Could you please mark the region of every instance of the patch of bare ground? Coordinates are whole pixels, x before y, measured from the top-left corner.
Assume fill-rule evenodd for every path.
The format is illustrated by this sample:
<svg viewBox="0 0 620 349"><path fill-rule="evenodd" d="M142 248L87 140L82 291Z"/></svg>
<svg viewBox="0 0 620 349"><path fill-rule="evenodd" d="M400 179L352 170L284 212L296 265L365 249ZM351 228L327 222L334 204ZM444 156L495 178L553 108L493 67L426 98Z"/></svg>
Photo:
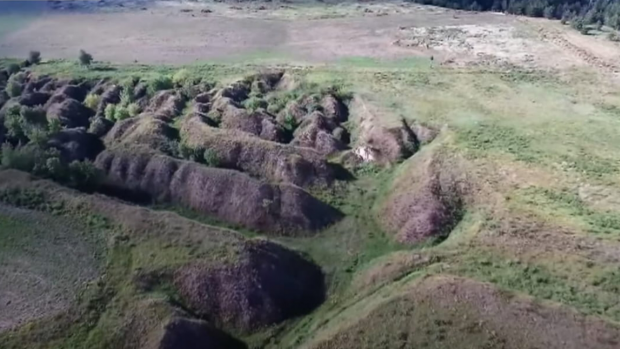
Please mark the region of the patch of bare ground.
<svg viewBox="0 0 620 349"><path fill-rule="evenodd" d="M394 44L401 47L409 47L429 50L429 52L436 52L444 65L493 67L506 68L565 68L581 64L581 62L566 54L559 48L547 44L528 32L527 27L520 26L515 23L496 25L483 24L429 27L401 27Z"/></svg>
<svg viewBox="0 0 620 349"><path fill-rule="evenodd" d="M438 348L453 347L530 348L534 347L557 348L616 348L620 342L619 326L595 317L585 316L572 309L556 304L538 302L528 297L500 290L489 284L452 276L434 276L411 281L390 293L366 300L332 320L333 325L318 333L305 348L338 348L349 347L364 348L387 347L421 347Z"/></svg>
<svg viewBox="0 0 620 349"><path fill-rule="evenodd" d="M0 203L0 332L15 328L31 321L55 316L75 305L79 294L86 284L97 277L100 271L100 262L99 258L102 248L96 240L96 232L91 232L92 228L84 226L63 217L57 217L50 214L7 206Z"/></svg>

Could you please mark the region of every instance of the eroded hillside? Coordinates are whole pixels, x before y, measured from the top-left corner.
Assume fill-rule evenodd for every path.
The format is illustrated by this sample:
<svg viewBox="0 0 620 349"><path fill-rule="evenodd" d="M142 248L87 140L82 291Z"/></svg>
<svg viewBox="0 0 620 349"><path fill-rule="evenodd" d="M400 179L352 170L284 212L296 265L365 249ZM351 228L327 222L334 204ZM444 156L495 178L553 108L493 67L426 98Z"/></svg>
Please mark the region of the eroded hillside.
<svg viewBox="0 0 620 349"><path fill-rule="evenodd" d="M303 56L311 45L325 63L197 63L181 67L70 61L38 57L37 61L0 60L0 135L2 145L0 177L0 348L159 348L617 348L620 344L620 193L618 175L620 160L620 101L612 58L619 48L596 37L576 37L554 23L489 14L475 15L399 4L347 4L312 7L305 14L273 3L260 10L253 4L197 4L190 8L155 8L138 12L66 14L44 17L7 39L9 43L57 20L131 22L126 19L156 18L169 24L215 26L233 19L262 28L261 10L278 19L293 14L299 21L268 23L287 28L287 48ZM170 34L156 31L145 42L163 50L162 57L176 63L188 40L172 46L156 39ZM223 16L201 24L205 5ZM354 52L393 60L353 57L337 62L330 60ZM216 35L208 44L183 58L227 40ZM110 49L110 55L127 60L130 53ZM323 18L329 10L348 19ZM50 40L50 55L63 56ZM318 34L323 34L323 46L315 47ZM358 40L372 31L371 40Z"/></svg>

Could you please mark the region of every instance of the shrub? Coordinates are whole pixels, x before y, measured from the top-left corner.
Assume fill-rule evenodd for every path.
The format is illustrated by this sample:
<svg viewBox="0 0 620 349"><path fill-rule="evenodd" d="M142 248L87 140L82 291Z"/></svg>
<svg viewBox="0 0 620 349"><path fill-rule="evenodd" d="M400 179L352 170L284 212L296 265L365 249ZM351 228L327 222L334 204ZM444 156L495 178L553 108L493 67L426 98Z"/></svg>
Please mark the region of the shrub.
<svg viewBox="0 0 620 349"><path fill-rule="evenodd" d="M12 75L18 73L20 70L21 69L19 65L15 63L11 63L13 64L9 64L7 68L6 68L9 75Z"/></svg>
<svg viewBox="0 0 620 349"><path fill-rule="evenodd" d="M24 122L33 125L42 125L46 126L47 122L46 111L41 107L32 107L22 106L20 109L20 114L22 117Z"/></svg>
<svg viewBox="0 0 620 349"><path fill-rule="evenodd" d="M115 117L116 105L111 103L107 105L104 111L104 115L106 119L113 121L115 121Z"/></svg>
<svg viewBox="0 0 620 349"><path fill-rule="evenodd" d="M552 6L547 6L543 11L543 16L548 19L553 19L555 16L555 8Z"/></svg>
<svg viewBox="0 0 620 349"><path fill-rule="evenodd" d="M15 169L27 172L33 172L37 163L40 159L42 155L39 148L31 146L19 146L13 147L8 142L2 145L2 160L1 162L3 167Z"/></svg>
<svg viewBox="0 0 620 349"><path fill-rule="evenodd" d="M41 55L39 51L31 51L29 52L28 61L29 63L34 65L40 63L41 59Z"/></svg>
<svg viewBox="0 0 620 349"><path fill-rule="evenodd" d="M121 81L119 84L123 91L128 90L133 90L140 80L140 77L136 76L131 76Z"/></svg>
<svg viewBox="0 0 620 349"><path fill-rule="evenodd" d="M23 89L23 85L16 81L12 79L8 79L10 80L8 81L5 89L7 94L11 97L17 97L21 95Z"/></svg>
<svg viewBox="0 0 620 349"><path fill-rule="evenodd" d="M159 91L164 90L170 89L174 87L173 84L172 80L169 76L163 75L159 75L148 82L148 88L147 86L148 93L152 95Z"/></svg>
<svg viewBox="0 0 620 349"><path fill-rule="evenodd" d="M214 167L218 167L220 164L220 160L216 152L210 149L206 149L203 155L205 163L209 166Z"/></svg>
<svg viewBox="0 0 620 349"><path fill-rule="evenodd" d="M267 108L268 106L267 102L261 98L255 97L251 97L249 98L243 102L244 107L249 110L254 111L260 108Z"/></svg>
<svg viewBox="0 0 620 349"><path fill-rule="evenodd" d="M73 161L68 166L68 173L67 184L78 189L86 191L95 191L101 183L103 177L101 172L91 161Z"/></svg>
<svg viewBox="0 0 620 349"><path fill-rule="evenodd" d="M84 101L84 105L89 108L95 110L97 110L101 100L101 96L92 93L87 95Z"/></svg>
<svg viewBox="0 0 620 349"><path fill-rule="evenodd" d="M49 131L44 127L32 127L26 130L26 134L32 144L34 144L42 148L46 146L49 139Z"/></svg>
<svg viewBox="0 0 620 349"><path fill-rule="evenodd" d="M579 19L575 18L571 21L571 27L579 31L580 31L585 27L583 21Z"/></svg>
<svg viewBox="0 0 620 349"><path fill-rule="evenodd" d="M140 106L136 103L131 103L126 108L128 112L130 117L134 117L140 114L141 110Z"/></svg>
<svg viewBox="0 0 620 349"><path fill-rule="evenodd" d="M35 143L42 144L46 143L48 136L48 125L45 110L40 107L12 106L7 112L5 116L4 125L7 131L7 136L15 141L24 142L30 140Z"/></svg>
<svg viewBox="0 0 620 349"><path fill-rule="evenodd" d="M63 128L61 123L59 119L53 119L49 121L48 126L48 130L50 134L53 134L58 132L62 130Z"/></svg>
<svg viewBox="0 0 620 349"><path fill-rule="evenodd" d="M284 128L290 131L294 131L297 127L297 122L295 118L292 114L288 113L286 113L283 124Z"/></svg>
<svg viewBox="0 0 620 349"><path fill-rule="evenodd" d="M172 78L172 82L175 86L179 87L184 86L186 82L190 80L191 73L186 69L184 68L179 70L174 74Z"/></svg>
<svg viewBox="0 0 620 349"><path fill-rule="evenodd" d="M620 40L620 34L619 36L617 32L611 32L608 34L608 38L610 41L619 42Z"/></svg>
<svg viewBox="0 0 620 349"><path fill-rule="evenodd" d="M205 159L205 152L204 150L192 148L186 145L185 143L181 142L178 146L178 153L181 158L192 161L197 162L203 162Z"/></svg>
<svg viewBox="0 0 620 349"><path fill-rule="evenodd" d="M93 59L92 55L83 50L80 50L78 59L80 64L84 66L89 67L91 64L93 60Z"/></svg>
<svg viewBox="0 0 620 349"><path fill-rule="evenodd" d="M121 121L131 117L131 116L127 108L128 107L120 106L116 106L115 110L114 111L114 120L119 121Z"/></svg>
<svg viewBox="0 0 620 349"><path fill-rule="evenodd" d="M7 130L6 135L10 138L21 141L26 140L25 132L23 126L23 119L20 112L20 105L15 105L10 108L5 115L4 122L4 126Z"/></svg>
<svg viewBox="0 0 620 349"><path fill-rule="evenodd" d="M82 162L76 161L72 162L68 165L62 162L59 151L55 149L46 150L33 144L23 146L19 145L14 147L7 143L2 146L1 159L2 167L17 169L22 171L29 172L42 177L49 178L72 187L87 191L95 191L100 184L102 179L102 173L91 162L87 161Z"/></svg>
<svg viewBox="0 0 620 349"><path fill-rule="evenodd" d="M126 107L127 106L131 103L133 102L133 93L132 91L127 89L123 89L120 96L120 101L119 105Z"/></svg>

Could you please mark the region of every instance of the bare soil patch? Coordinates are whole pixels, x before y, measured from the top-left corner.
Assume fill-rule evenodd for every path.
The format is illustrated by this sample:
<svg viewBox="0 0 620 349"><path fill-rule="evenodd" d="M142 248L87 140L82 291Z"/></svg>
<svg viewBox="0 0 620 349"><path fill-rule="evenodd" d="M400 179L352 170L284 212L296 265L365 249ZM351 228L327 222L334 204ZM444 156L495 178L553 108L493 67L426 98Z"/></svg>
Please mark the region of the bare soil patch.
<svg viewBox="0 0 620 349"><path fill-rule="evenodd" d="M555 68L564 68L579 63L570 57L566 57L558 47L550 46L535 36L530 36L520 28L514 24L491 25L486 24L430 27L401 28L394 45L402 47L424 48L430 50L437 51L445 64L460 66L491 66L509 68L516 66L530 68L540 67ZM508 22L513 22L512 18L507 17Z"/></svg>
<svg viewBox="0 0 620 349"><path fill-rule="evenodd" d="M103 247L95 245L96 241L88 240L87 229L65 219L29 210L15 208L0 204L0 332L13 328L29 321L58 314L73 305L80 289L89 281L94 279L99 273L98 251Z"/></svg>

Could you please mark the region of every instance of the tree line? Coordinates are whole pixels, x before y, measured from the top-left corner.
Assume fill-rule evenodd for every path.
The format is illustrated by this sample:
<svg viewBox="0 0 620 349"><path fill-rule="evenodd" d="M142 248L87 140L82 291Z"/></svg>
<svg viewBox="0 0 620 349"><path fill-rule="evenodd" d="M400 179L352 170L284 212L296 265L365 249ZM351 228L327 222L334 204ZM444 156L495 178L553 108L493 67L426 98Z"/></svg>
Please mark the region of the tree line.
<svg viewBox="0 0 620 349"><path fill-rule="evenodd" d="M504 12L519 15L524 15L532 17L545 17L551 19L561 19L566 22L577 23L581 25L606 25L615 29L620 29L620 1L616 0L411 0L414 2L429 5L475 11L487 11Z"/></svg>

